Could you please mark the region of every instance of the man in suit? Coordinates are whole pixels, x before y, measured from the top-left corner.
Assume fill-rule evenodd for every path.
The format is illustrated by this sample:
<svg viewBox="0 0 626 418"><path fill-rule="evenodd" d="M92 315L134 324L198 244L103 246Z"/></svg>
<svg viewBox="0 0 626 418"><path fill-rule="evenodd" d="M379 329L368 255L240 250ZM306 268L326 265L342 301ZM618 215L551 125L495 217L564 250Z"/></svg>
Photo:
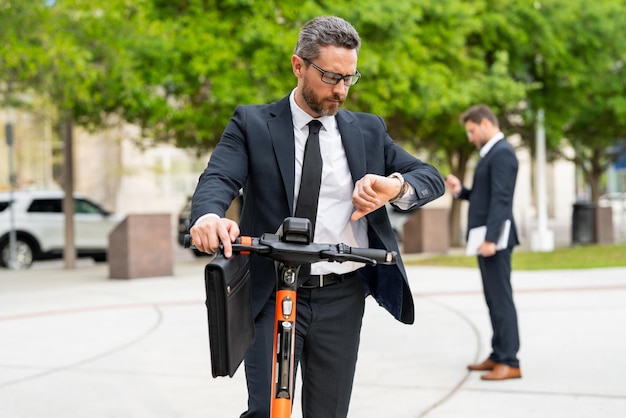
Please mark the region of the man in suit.
<svg viewBox="0 0 626 418"><path fill-rule="evenodd" d="M512 209L514 192L518 167L518 162L514 149L506 140L499 127L498 120L490 108L484 105L477 105L468 109L461 117L461 122L465 127L469 139L480 151L481 159L475 169L472 189L466 189L455 175L449 175L445 182L456 198L469 200L468 229L486 225L487 229L485 238L476 251L482 279L484 293L490 316L493 331L492 344L492 351L488 358L481 363L468 365L468 369L474 371L488 371L480 377L484 380L501 380L522 377L517 356L520 345L516 309L514 303L511 284L511 256L513 247L519 243ZM510 220L510 230L506 248L501 250L495 249L506 220Z"/></svg>
<svg viewBox="0 0 626 418"><path fill-rule="evenodd" d="M285 217L294 216L299 198L307 192L300 189L305 148L311 120L320 121L319 146L323 162L317 214L315 218L314 242L343 244L399 251L384 204L389 202L408 210L436 199L446 190L443 179L435 168L413 157L391 140L382 117L340 109L350 88L361 78L356 66L361 41L355 29L342 18L323 16L310 21L301 29L291 62L298 86L287 96L272 104L238 106L198 183L192 202L192 240L199 250L214 253L221 241L226 258L232 255L231 242L241 234L255 236L276 231ZM401 257L395 266L366 267L360 263L314 263L297 294L296 361L301 370L303 417L346 417L353 383L365 297L370 294L399 321L412 324L414 317L413 302ZM248 391L248 409L241 417L269 417L269 411L276 282L273 261L253 255L250 262L253 311L255 316L256 340L244 359ZM239 188L243 188L243 205L239 225L223 216Z"/></svg>

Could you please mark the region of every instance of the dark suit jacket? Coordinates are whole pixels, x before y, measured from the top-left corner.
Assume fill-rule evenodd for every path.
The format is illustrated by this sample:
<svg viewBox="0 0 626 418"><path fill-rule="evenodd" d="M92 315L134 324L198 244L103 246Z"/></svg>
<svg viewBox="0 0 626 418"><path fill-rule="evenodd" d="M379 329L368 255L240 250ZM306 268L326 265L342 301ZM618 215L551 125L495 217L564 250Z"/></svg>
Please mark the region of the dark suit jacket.
<svg viewBox="0 0 626 418"><path fill-rule="evenodd" d="M200 177L192 202L191 224L206 213L216 213L222 217L241 187L244 191L240 227L242 235L259 236L266 232L274 233L285 219L294 213L295 143L289 97L271 104L239 106L234 113L211 157L207 167ZM374 115L340 110L336 117L354 183L368 173L385 175L400 171L418 194L417 206L430 202L443 194L444 186L441 176L432 166L414 158L393 142L387 134L383 119ZM413 302L402 261L399 256L397 266L366 267L360 270L367 294L371 295L397 319L406 323L412 323L414 319ZM262 257L251 257L252 293L254 314L258 314L273 292L276 284L273 261ZM385 207L367 215L369 247L399 251Z"/></svg>
<svg viewBox="0 0 626 418"><path fill-rule="evenodd" d="M478 163L475 170L472 189L463 188L458 198L467 199L470 203L468 217L468 230L475 227L484 225L488 226L485 241L497 242L505 220L511 219L511 229L507 246L512 247L519 244L516 226L513 215L513 198L518 168L518 161L513 147L504 138L496 143L490 151Z"/></svg>

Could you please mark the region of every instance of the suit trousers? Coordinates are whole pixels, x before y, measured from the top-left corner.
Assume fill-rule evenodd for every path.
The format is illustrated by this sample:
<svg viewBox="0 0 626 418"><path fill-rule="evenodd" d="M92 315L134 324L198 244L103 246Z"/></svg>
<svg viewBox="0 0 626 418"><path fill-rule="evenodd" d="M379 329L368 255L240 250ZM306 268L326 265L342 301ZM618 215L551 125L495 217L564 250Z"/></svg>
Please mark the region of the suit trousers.
<svg viewBox="0 0 626 418"><path fill-rule="evenodd" d="M493 331L492 342L492 351L489 358L498 363L506 364L512 367L519 367L519 361L517 355L520 345L517 315L513 297L511 281L511 263L512 247L496 252L495 256L487 257L478 256L478 261L481 273L484 294L488 308Z"/></svg>
<svg viewBox="0 0 626 418"><path fill-rule="evenodd" d="M363 284L357 276L325 287L310 289L299 288L297 294L295 357L296 369L299 365L302 376L302 417L307 418L346 418L353 385L365 301ZM256 332L256 339L245 358L245 368L248 391L248 410L242 414L240 418L269 418L270 408L275 301L274 295L267 303L255 320Z"/></svg>

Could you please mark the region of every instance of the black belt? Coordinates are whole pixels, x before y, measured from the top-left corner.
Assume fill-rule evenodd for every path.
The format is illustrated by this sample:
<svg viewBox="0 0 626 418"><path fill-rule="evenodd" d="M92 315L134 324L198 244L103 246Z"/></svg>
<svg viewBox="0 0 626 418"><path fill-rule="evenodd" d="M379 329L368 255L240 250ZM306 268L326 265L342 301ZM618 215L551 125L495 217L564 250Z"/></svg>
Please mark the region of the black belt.
<svg viewBox="0 0 626 418"><path fill-rule="evenodd" d="M341 274L332 273L324 275L310 275L308 279L299 286L306 289L320 288L326 287L352 277L356 276L356 271L352 271L352 272Z"/></svg>

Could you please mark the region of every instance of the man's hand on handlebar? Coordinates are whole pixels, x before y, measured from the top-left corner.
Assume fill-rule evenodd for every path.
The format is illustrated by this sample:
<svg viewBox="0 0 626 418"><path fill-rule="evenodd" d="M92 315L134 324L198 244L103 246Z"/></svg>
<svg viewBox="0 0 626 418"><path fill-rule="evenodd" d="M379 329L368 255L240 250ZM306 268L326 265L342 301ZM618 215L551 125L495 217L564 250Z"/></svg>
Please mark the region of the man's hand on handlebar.
<svg viewBox="0 0 626 418"><path fill-rule="evenodd" d="M218 251L220 244L222 244L224 257L229 258L232 254L232 248L231 244L240 234L239 226L236 222L227 218L208 217L195 225L190 230L190 234L192 238L194 246L200 251L206 252L210 254L214 254Z"/></svg>

